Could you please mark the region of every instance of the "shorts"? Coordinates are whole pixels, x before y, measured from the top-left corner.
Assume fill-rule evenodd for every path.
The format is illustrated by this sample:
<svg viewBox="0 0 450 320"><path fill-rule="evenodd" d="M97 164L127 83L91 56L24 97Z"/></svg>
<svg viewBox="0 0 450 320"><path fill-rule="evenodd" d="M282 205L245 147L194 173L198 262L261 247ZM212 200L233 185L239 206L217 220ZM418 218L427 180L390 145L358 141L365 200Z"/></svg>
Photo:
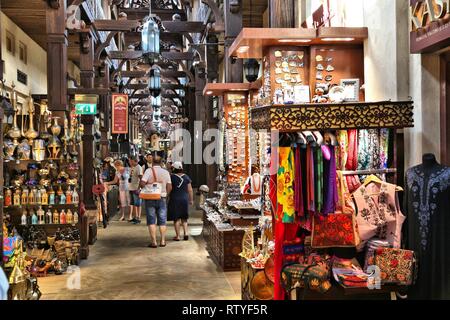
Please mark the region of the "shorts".
<svg viewBox="0 0 450 320"><path fill-rule="evenodd" d="M130 196L130 205L138 207L142 206L141 205L141 199L139 198L139 194L136 193L136 191L131 191L129 192Z"/></svg>
<svg viewBox="0 0 450 320"><path fill-rule="evenodd" d="M164 226L166 225L167 217L167 209L166 198L162 198L159 200L145 200L145 208L147 221L147 225L152 225L156 224L159 226Z"/></svg>
<svg viewBox="0 0 450 320"><path fill-rule="evenodd" d="M130 200L129 191L127 190L123 191L119 191L119 195L120 203L121 207L126 207L130 205Z"/></svg>

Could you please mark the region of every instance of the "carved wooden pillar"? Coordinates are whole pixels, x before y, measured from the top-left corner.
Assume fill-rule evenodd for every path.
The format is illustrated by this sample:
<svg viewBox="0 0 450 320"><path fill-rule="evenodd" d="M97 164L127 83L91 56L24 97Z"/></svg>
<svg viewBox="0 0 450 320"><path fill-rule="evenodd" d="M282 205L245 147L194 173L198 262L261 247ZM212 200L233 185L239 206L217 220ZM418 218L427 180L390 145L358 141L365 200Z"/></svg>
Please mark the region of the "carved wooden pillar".
<svg viewBox="0 0 450 320"><path fill-rule="evenodd" d="M295 11L294 9L296 5L296 0L269 0L269 4L270 26L272 28L294 28L296 24L295 17Z"/></svg>
<svg viewBox="0 0 450 320"><path fill-rule="evenodd" d="M68 43L65 25L66 13L65 0L54 0L48 3L52 5L46 9L47 52L47 77L48 105L50 111L67 111L67 47Z"/></svg>
<svg viewBox="0 0 450 320"><path fill-rule="evenodd" d="M94 115L83 115L80 120L84 126L84 134L82 138L83 144L82 156L83 184L83 188L82 192L83 200L87 210L96 209L96 204L95 204L92 192L92 187L94 183L94 170L93 166L94 152L94 125ZM90 33L80 33L80 75L81 79L80 83L82 88L94 88L94 83L95 72L94 69L94 42Z"/></svg>
<svg viewBox="0 0 450 320"><path fill-rule="evenodd" d="M225 33L225 57L229 57L228 56L229 49L235 39L240 32L243 26L242 17L242 7L241 0L224 0ZM226 58L225 69L225 82L235 82L239 83L243 81L243 63L242 59L238 59L235 63L232 63L232 59Z"/></svg>
<svg viewBox="0 0 450 320"><path fill-rule="evenodd" d="M99 110L101 118L100 125L100 131L101 135L100 142L100 154L103 159L109 156L109 143L108 136L110 116L110 94L106 95L101 95L99 101ZM98 87L109 88L109 78L110 80L109 64L103 61L99 69L99 80Z"/></svg>

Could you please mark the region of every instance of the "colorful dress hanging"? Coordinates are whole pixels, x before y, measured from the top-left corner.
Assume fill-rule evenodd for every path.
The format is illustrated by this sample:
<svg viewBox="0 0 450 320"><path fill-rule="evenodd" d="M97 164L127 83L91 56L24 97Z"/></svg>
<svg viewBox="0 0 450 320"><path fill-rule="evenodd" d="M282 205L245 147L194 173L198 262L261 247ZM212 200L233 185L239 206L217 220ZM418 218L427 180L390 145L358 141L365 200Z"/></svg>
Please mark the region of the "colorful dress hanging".
<svg viewBox="0 0 450 320"><path fill-rule="evenodd" d="M277 209L275 219L284 223L291 223L295 222L295 212L294 189L295 168L294 153L290 147L280 147L278 151L279 153L279 167L277 175Z"/></svg>
<svg viewBox="0 0 450 320"><path fill-rule="evenodd" d="M324 196L324 200L322 213L325 214L334 213L336 210L336 206L339 200L338 196L337 185L337 178L336 167L335 152L334 147L330 146L323 146L322 150L329 151L330 155L329 161L326 156L324 156L323 165Z"/></svg>
<svg viewBox="0 0 450 320"><path fill-rule="evenodd" d="M315 180L315 190L316 208L316 212L320 212L322 211L323 203L323 157L321 148L317 148L314 150L315 154L316 161Z"/></svg>
<svg viewBox="0 0 450 320"><path fill-rule="evenodd" d="M312 147L308 145L307 147L306 154L306 160L307 188L307 206L306 210L311 214L314 214L316 210L315 205L315 184L314 167L314 163L313 152Z"/></svg>
<svg viewBox="0 0 450 320"><path fill-rule="evenodd" d="M305 214L304 210L303 197L302 179L301 160L300 148L298 146L295 150L295 179L294 184L295 210L297 213L298 217L303 217Z"/></svg>

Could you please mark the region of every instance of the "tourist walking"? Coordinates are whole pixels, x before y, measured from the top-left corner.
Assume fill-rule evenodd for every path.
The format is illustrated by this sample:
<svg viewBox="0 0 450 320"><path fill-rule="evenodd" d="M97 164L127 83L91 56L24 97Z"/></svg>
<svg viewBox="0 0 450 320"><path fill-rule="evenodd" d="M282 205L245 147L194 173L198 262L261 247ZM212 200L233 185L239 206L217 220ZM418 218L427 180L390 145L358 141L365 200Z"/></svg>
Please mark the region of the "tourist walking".
<svg viewBox="0 0 450 320"><path fill-rule="evenodd" d="M142 167L138 163L138 158L134 156L130 158L130 181L129 185L130 201L130 217L134 217L130 220L135 224L141 223L141 200L139 197L140 187L139 185L143 175L143 171Z"/></svg>
<svg viewBox="0 0 450 320"><path fill-rule="evenodd" d="M146 170L140 184L141 188L143 188L142 192L144 195L147 189L151 189L152 194L158 198L157 200L145 200L145 207L147 223L151 240L151 244L147 247L157 248L156 231L156 225L159 225L160 237L160 247L166 247L165 237L166 233L167 209L167 197L170 193L172 189L171 179L169 172L161 167L161 162L162 158L158 155L154 155L152 166Z"/></svg>
<svg viewBox="0 0 450 320"><path fill-rule="evenodd" d="M172 164L171 184L172 182L172 191L169 198L168 205L168 221L174 221L174 225L176 236L172 239L175 241L180 241L180 230L182 224L183 230L183 240L189 240L188 231L188 225L189 205L193 205L193 191L190 177L183 173L183 167L181 162L177 161Z"/></svg>
<svg viewBox="0 0 450 320"><path fill-rule="evenodd" d="M113 181L107 182L104 184L109 185L119 184L119 195L121 210L121 217L119 221L125 221L125 212L129 207L130 203L129 190L129 180L130 176L129 169L125 167L123 161L117 159L114 163L116 170L116 175ZM131 221L132 217L131 216L131 210L129 220Z"/></svg>

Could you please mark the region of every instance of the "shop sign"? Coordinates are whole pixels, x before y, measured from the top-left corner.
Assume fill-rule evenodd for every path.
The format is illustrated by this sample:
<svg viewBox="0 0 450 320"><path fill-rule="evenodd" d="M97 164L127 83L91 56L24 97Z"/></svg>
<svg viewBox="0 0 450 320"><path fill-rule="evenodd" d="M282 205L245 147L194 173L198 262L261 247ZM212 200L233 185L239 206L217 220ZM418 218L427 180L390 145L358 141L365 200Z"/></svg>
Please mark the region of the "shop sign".
<svg viewBox="0 0 450 320"><path fill-rule="evenodd" d="M74 101L75 109L75 114L78 115L95 115L97 112L98 95L86 94L76 94L75 97Z"/></svg>
<svg viewBox="0 0 450 320"><path fill-rule="evenodd" d="M112 94L112 131L111 129L112 134L128 134L128 94Z"/></svg>
<svg viewBox="0 0 450 320"><path fill-rule="evenodd" d="M450 46L450 0L410 0L410 23L411 27L410 32L410 39L411 53L432 52Z"/></svg>

